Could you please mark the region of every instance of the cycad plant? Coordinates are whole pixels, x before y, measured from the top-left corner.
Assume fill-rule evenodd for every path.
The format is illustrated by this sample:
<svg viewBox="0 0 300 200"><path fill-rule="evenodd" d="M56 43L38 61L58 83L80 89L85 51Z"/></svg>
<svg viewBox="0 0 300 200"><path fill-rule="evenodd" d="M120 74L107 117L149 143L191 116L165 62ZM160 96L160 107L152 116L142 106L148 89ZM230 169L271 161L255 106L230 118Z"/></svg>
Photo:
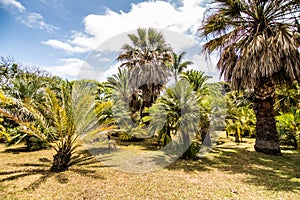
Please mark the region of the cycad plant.
<svg viewBox="0 0 300 200"><path fill-rule="evenodd" d="M112 77L108 77L106 86L111 89L111 93L109 97L112 102L112 116L114 119L114 121L119 128L118 133L120 139L125 141L134 140L141 137L145 137L146 131L143 127L144 125L142 119L142 100L136 91L130 83L129 78L129 73L127 69L122 69L118 68L118 74L113 75Z"/></svg>
<svg viewBox="0 0 300 200"><path fill-rule="evenodd" d="M250 136L255 135L255 125L256 121L255 118L255 114L253 110L248 108L249 107L241 107L237 108L232 108L235 110L231 113L235 113L231 117L226 119L226 132L229 134L233 134L235 137L235 142L241 142L244 135L248 135Z"/></svg>
<svg viewBox="0 0 300 200"><path fill-rule="evenodd" d="M61 85L61 89L59 95L48 88L45 89L44 94L45 102L38 105L20 101L16 99L6 97L6 99L14 103L17 108L19 108L17 112L14 112L14 110L0 109L1 114L19 124L20 130L28 135L32 135L44 141L49 141L50 137L52 142L50 144L56 152L54 156L53 163L50 170L59 172L67 169L72 163L73 155L80 144L79 137L87 135L90 131L94 131L97 129L102 130L106 124L98 124L97 118L95 113L94 94L92 87L89 87L83 83L70 83L68 82Z"/></svg>
<svg viewBox="0 0 300 200"><path fill-rule="evenodd" d="M205 73L200 71L194 70L189 70L185 72L184 72L181 74L181 78L187 80L193 88L193 90L199 94L200 96L204 96L208 94L211 90L212 89L207 82L208 79L212 78L211 76L205 75Z"/></svg>
<svg viewBox="0 0 300 200"><path fill-rule="evenodd" d="M276 117L277 123L277 128L280 138L280 140L281 144L294 146L295 149L299 149L300 145L300 110L294 107L295 108L291 108L291 112L289 113L280 113L282 114Z"/></svg>
<svg viewBox="0 0 300 200"><path fill-rule="evenodd" d="M175 138L180 138L184 144L185 150L189 147L199 128L200 115L199 108L199 98L194 92L192 88L187 81L182 80L177 82L175 86L171 88L167 88L165 94L159 98L157 102L150 108L150 115L151 119L149 127L151 133L156 134L162 146L165 146L171 142Z"/></svg>

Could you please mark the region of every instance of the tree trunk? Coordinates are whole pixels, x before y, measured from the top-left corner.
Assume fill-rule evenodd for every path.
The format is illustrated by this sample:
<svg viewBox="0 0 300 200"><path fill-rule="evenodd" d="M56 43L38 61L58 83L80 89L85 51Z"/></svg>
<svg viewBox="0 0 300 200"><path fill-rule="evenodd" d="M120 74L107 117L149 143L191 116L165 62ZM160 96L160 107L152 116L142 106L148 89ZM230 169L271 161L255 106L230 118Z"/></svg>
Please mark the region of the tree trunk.
<svg viewBox="0 0 300 200"><path fill-rule="evenodd" d="M50 170L55 172L59 172L67 170L69 166L69 163L71 159L71 153L67 152L64 152L60 149L54 157L52 166L51 166Z"/></svg>
<svg viewBox="0 0 300 200"><path fill-rule="evenodd" d="M256 125L256 140L254 148L257 152L261 152L266 154L277 155L281 155L278 133L277 134L274 109L275 95L275 89L274 85L271 80L268 80L263 83L259 85L262 87L255 89L255 95L254 108L257 120Z"/></svg>

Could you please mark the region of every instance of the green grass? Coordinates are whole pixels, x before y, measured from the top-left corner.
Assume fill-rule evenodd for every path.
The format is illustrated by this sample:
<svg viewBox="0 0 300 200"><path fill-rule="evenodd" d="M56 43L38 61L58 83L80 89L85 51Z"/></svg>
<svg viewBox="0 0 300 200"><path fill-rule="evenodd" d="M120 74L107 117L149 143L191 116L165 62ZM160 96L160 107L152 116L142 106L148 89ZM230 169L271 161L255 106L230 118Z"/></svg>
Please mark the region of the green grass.
<svg viewBox="0 0 300 200"><path fill-rule="evenodd" d="M237 144L227 139L224 144L216 146L208 156L196 161L180 160L160 170L146 173L125 173L105 165L101 162L110 158L109 154L101 155L98 160L88 155L79 163L73 166L67 171L59 173L49 172L53 154L53 150L45 150L34 152L26 152L17 147L6 151L4 145L0 145L0 199L273 199L299 199L300 193L300 154L292 150L283 150L283 156L277 157L256 153L253 149L254 139L247 139L245 143ZM117 148L130 149L136 151L149 151L142 146L122 145Z"/></svg>

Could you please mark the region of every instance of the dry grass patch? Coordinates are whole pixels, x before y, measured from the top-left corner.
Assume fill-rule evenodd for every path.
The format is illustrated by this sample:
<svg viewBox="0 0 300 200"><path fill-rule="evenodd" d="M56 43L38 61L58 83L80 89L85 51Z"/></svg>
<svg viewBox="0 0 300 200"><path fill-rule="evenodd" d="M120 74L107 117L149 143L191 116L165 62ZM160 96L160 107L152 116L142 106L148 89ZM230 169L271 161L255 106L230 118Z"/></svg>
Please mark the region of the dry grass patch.
<svg viewBox="0 0 300 200"><path fill-rule="evenodd" d="M73 166L67 171L59 173L49 172L53 154L53 150L45 150L34 152L23 152L17 147L7 152L2 144L0 148L0 199L298 199L300 182L300 154L291 150L284 150L282 157L271 156L260 154L253 151L253 139L249 139L238 145L225 138L226 142L218 146L205 158L196 161L180 160L161 170L147 173L125 173L104 165L101 160L109 159L109 154L102 155L98 160L87 154L84 160ZM142 145L140 151L147 151Z"/></svg>

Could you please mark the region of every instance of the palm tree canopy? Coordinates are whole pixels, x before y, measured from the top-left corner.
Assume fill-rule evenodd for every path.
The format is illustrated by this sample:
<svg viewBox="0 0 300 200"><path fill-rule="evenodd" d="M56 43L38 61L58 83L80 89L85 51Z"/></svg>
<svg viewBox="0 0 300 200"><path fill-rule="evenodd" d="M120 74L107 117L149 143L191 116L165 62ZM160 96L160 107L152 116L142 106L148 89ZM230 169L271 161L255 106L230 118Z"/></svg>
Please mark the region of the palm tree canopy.
<svg viewBox="0 0 300 200"><path fill-rule="evenodd" d="M174 72L179 72L176 74L178 74L182 73L185 68L187 68L187 66L193 64L193 62L191 61L184 61L183 63L183 59L186 54L186 52L183 52L179 54L179 55L173 52L172 54L171 71Z"/></svg>
<svg viewBox="0 0 300 200"><path fill-rule="evenodd" d="M300 67L299 40L300 36L299 31L299 19L300 13L299 4L300 0L272 0L213 0L217 5L208 10L208 16L205 18L203 26L199 29L201 32L201 36L209 40L204 46L204 50L209 54L216 50L219 50L220 56L217 66L226 81L230 81L233 87L237 89L252 89L266 80L270 80L274 83L282 83L284 82L291 83L295 80L300 80Z"/></svg>
<svg viewBox="0 0 300 200"><path fill-rule="evenodd" d="M185 55L186 55L186 52L181 52L179 55L174 52L172 54L172 59L169 65L170 65L170 69L173 74L176 81L177 81L177 76L183 72L183 70L187 68L189 64L190 65L194 63L191 61L185 61L183 60Z"/></svg>
<svg viewBox="0 0 300 200"><path fill-rule="evenodd" d="M128 68L130 72L130 79L133 85L138 88L143 85L152 83L163 84L165 83L169 74L169 69L166 64L171 58L171 48L165 41L161 33L152 28L146 29L139 28L137 31L137 35L133 34L127 34L133 45L128 44L124 44L121 49L121 52L117 59L123 62L120 67L124 66Z"/></svg>
<svg viewBox="0 0 300 200"><path fill-rule="evenodd" d="M213 77L206 75L204 74L206 73L199 71L193 70L189 70L187 71L182 73L181 76L181 77L189 82L193 88L193 90L203 95L207 93L208 93L209 85L207 84L207 80Z"/></svg>

